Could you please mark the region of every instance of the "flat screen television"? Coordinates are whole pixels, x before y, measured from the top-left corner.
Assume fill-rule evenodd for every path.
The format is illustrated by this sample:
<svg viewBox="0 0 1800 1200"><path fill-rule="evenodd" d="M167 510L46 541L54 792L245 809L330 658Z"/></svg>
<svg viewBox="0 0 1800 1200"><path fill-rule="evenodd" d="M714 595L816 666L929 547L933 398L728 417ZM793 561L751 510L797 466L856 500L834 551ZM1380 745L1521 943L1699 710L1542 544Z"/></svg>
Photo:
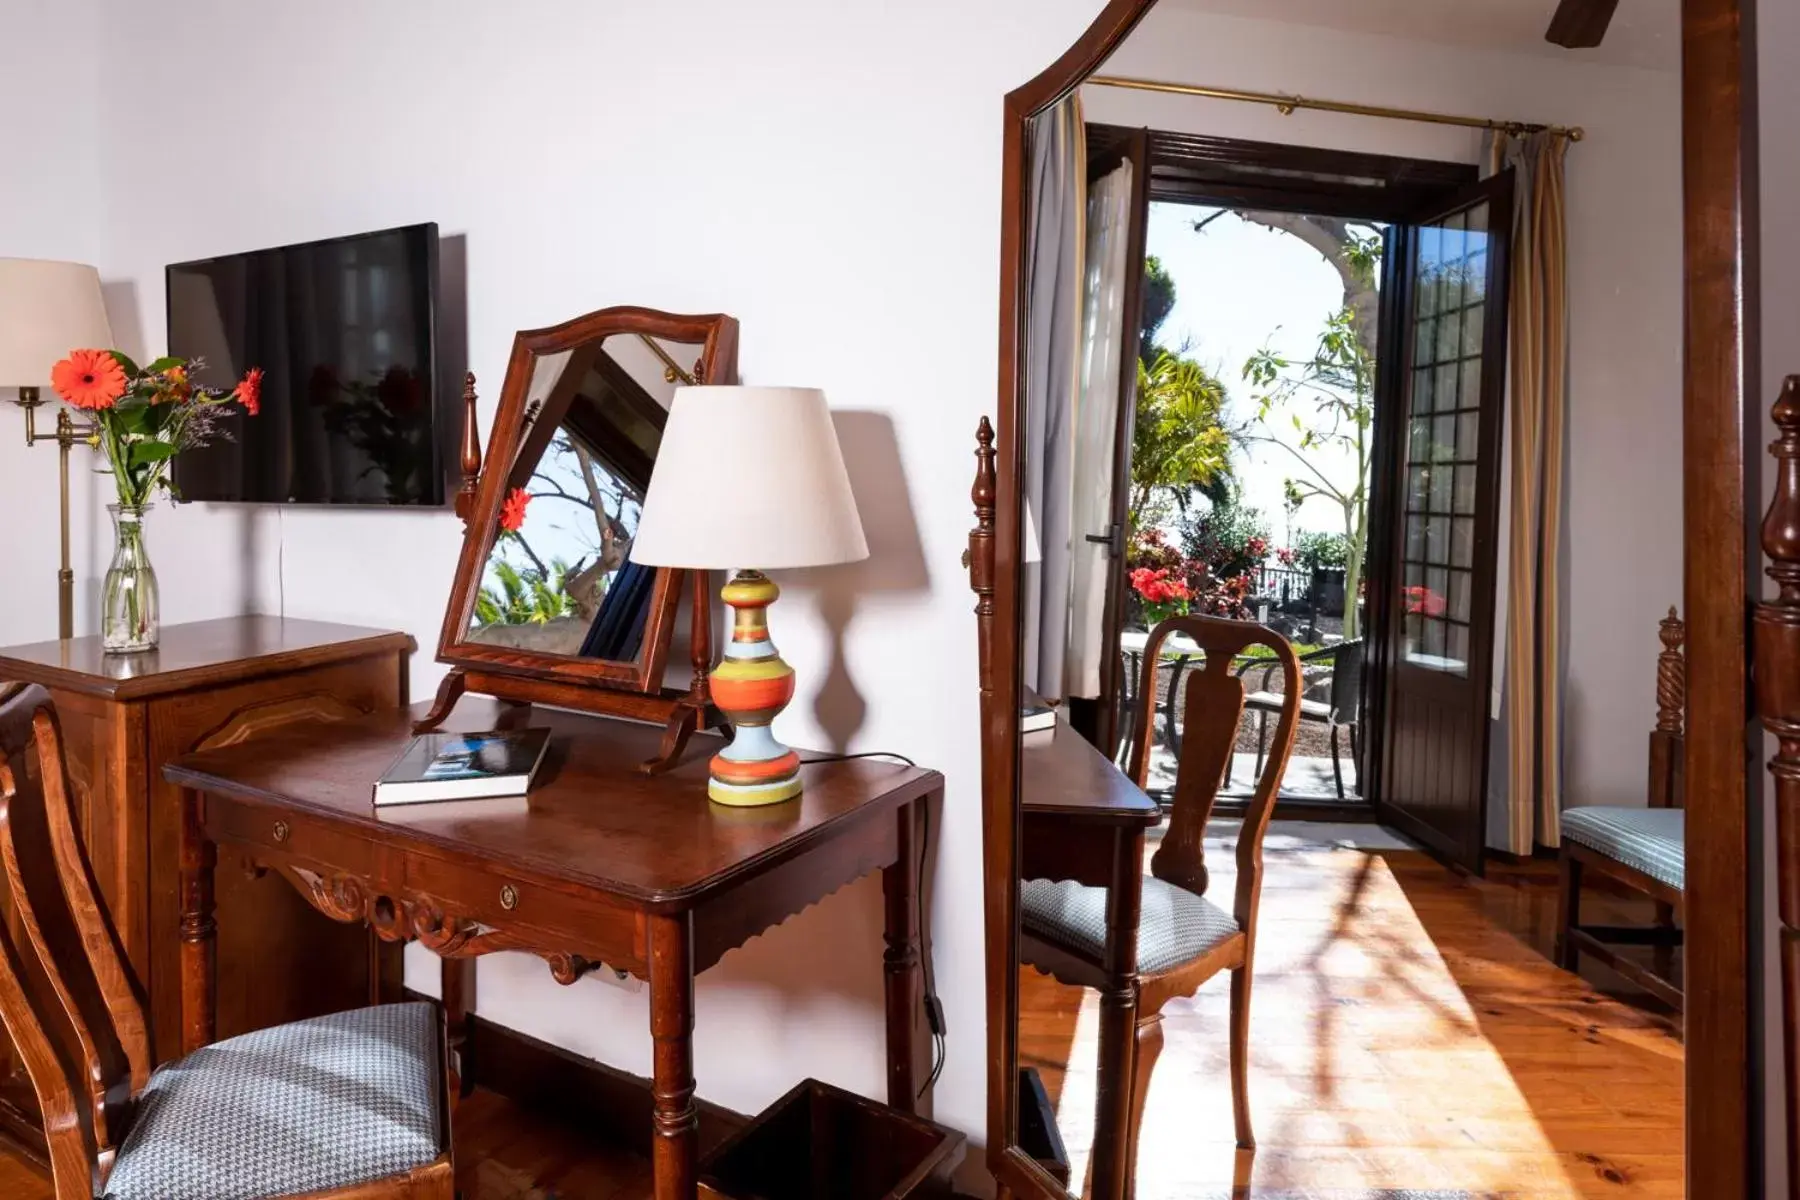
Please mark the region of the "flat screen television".
<svg viewBox="0 0 1800 1200"><path fill-rule="evenodd" d="M169 354L202 361L198 380L227 389L252 366L264 369L260 415L233 415L222 424L227 437L177 457L172 478L180 500L365 505L442 506L449 492L441 433L455 417L456 403L442 404L436 374L437 226L419 225L170 265L166 273Z"/></svg>

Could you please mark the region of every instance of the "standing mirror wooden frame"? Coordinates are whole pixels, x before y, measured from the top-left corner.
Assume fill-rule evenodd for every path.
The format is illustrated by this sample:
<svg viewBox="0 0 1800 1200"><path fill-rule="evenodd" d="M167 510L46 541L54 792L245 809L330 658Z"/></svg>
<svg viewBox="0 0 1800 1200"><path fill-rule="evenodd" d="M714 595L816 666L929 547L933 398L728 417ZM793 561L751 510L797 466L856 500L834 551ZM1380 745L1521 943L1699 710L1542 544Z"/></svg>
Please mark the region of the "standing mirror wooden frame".
<svg viewBox="0 0 1800 1200"><path fill-rule="evenodd" d="M1724 1198L1762 1195L1760 1078L1751 1065L1764 1054L1753 1020L1761 881L1750 868L1762 793L1748 744L1747 607L1758 569L1745 517L1760 505L1757 462L1761 409L1755 296L1745 266L1758 258L1754 219L1755 95L1745 85L1756 54L1746 0L1682 0L1685 348L1684 361L1684 607L1691 623L1687 769L1686 1148L1687 1195ZM1156 0L1111 0L1080 39L1047 70L1005 97L998 421L978 431L974 528L966 555L979 626L988 1037L988 1164L1002 1197L1062 1198L1070 1193L1019 1145L1018 1016L1022 638L1024 354L1031 119L1078 88L1123 42Z"/></svg>
<svg viewBox="0 0 1800 1200"><path fill-rule="evenodd" d="M727 315L678 315L634 306L599 310L552 327L517 333L484 459L476 430L474 378L467 380L459 513L465 521L465 538L440 637L438 660L452 666L419 730L439 724L465 691L664 723L667 731L658 755L643 766L651 773L673 765L695 728L722 724L708 694L713 612L708 572L635 565L628 552L673 393L682 385L735 382L738 323ZM684 690L663 685L682 591L690 593L692 680Z"/></svg>

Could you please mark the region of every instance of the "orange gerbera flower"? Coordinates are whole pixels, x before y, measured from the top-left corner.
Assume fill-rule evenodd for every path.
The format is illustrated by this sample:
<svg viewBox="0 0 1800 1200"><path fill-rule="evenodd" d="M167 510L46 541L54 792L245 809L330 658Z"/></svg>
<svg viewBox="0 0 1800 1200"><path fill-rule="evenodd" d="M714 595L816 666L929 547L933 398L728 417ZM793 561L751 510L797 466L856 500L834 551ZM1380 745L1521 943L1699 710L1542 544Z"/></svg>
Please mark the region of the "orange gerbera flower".
<svg viewBox="0 0 1800 1200"><path fill-rule="evenodd" d="M192 395L193 385L185 366L175 366L167 369L162 375L152 396L152 403L184 402Z"/></svg>
<svg viewBox="0 0 1800 1200"><path fill-rule="evenodd" d="M111 408L127 390L128 382L125 371L109 350L79 349L70 351L69 357L58 362L52 369L52 386L65 401L78 408L95 410Z"/></svg>
<svg viewBox="0 0 1800 1200"><path fill-rule="evenodd" d="M248 415L255 416L260 412L260 392L264 373L261 367L252 367L236 387L236 398L242 405Z"/></svg>
<svg viewBox="0 0 1800 1200"><path fill-rule="evenodd" d="M501 529L511 532L517 532L522 527L531 498L523 487L511 489L504 501L500 518Z"/></svg>

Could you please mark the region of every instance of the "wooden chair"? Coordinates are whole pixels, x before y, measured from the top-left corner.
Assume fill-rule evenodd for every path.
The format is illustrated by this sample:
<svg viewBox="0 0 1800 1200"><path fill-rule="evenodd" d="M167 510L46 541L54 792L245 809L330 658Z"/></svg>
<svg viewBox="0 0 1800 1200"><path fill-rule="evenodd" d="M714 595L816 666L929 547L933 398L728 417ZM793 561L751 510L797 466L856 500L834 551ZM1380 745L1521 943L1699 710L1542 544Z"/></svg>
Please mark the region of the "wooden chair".
<svg viewBox="0 0 1800 1200"><path fill-rule="evenodd" d="M172 1200L189 1197L229 1200L282 1196L345 1200L454 1200L443 1029L435 1006L421 1003L382 1006L322 1017L231 1038L155 1069L142 990L127 961L77 832L60 733L47 693L32 686L0 706L0 846L16 924L0 923L0 1014L31 1079L42 1110L56 1200ZM37 957L28 963L11 931L21 926Z"/></svg>
<svg viewBox="0 0 1800 1200"><path fill-rule="evenodd" d="M1146 649L1130 772L1142 787L1149 767L1156 670L1161 642L1178 632L1188 636L1205 651L1205 664L1188 678L1182 741L1169 825L1143 882L1134 973L1122 979L1108 973L1104 959L1108 890L1067 881L1028 880L1021 887L1022 960L1066 983L1131 997L1136 1032L1126 1176L1129 1196L1134 1191L1137 1141L1151 1074L1162 1046L1161 1010L1170 999L1190 995L1220 971L1231 971L1229 1045L1236 1139L1242 1149L1255 1148L1247 1092L1250 989L1262 869L1262 843L1299 723L1301 668L1288 642L1264 626L1209 617L1192 616L1167 619L1153 630ZM1236 888L1230 913L1206 898L1208 876L1203 851L1205 829L1234 750L1245 701L1244 680L1231 670L1234 659L1253 645L1272 649L1283 676L1282 702L1276 727L1238 838Z"/></svg>
<svg viewBox="0 0 1800 1200"><path fill-rule="evenodd" d="M1673 949L1683 941L1678 921L1683 905L1685 853L1684 812L1682 808L1683 708L1685 699L1684 626L1673 606L1659 628L1663 647L1657 667L1657 724L1649 739L1649 791L1647 807L1581 806L1564 810L1561 820L1559 923L1555 957L1559 967L1576 972L1581 952L1593 956L1679 1011L1683 1004L1682 982L1673 969ZM1579 922L1582 878L1590 869L1656 901L1654 924L1647 926L1583 926ZM1649 945L1654 947L1653 969L1617 954L1612 945Z"/></svg>
<svg viewBox="0 0 1800 1200"><path fill-rule="evenodd" d="M1364 640L1357 638L1299 655L1304 686L1310 690L1323 683L1324 698L1301 697L1300 722L1324 723L1328 728L1336 794L1340 800L1347 799L1341 764L1340 728L1346 730L1352 759L1360 775L1362 768L1360 737L1360 710L1364 655ZM1260 773L1269 716L1280 712L1285 697L1269 690L1269 680L1280 664L1273 660L1246 662L1239 672L1245 676L1259 674L1257 686L1246 698L1245 707L1257 714L1257 768ZM1231 767L1227 765L1226 784L1231 782Z"/></svg>

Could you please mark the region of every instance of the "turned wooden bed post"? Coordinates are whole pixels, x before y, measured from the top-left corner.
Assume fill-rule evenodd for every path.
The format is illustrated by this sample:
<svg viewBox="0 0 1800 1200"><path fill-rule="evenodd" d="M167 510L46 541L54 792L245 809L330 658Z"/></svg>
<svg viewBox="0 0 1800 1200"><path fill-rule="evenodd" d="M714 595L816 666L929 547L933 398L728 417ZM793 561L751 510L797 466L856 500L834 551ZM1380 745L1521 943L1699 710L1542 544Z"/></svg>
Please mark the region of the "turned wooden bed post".
<svg viewBox="0 0 1800 1200"><path fill-rule="evenodd" d="M1800 1180L1800 1010L1800 376L1788 376L1772 413L1779 435L1769 450L1776 460L1775 491L1761 528L1761 545L1769 561L1765 572L1778 584L1778 597L1757 603L1753 622L1756 707L1765 730L1777 739L1777 750L1769 766L1775 785L1778 908L1788 1124L1787 1146L1790 1180Z"/></svg>

